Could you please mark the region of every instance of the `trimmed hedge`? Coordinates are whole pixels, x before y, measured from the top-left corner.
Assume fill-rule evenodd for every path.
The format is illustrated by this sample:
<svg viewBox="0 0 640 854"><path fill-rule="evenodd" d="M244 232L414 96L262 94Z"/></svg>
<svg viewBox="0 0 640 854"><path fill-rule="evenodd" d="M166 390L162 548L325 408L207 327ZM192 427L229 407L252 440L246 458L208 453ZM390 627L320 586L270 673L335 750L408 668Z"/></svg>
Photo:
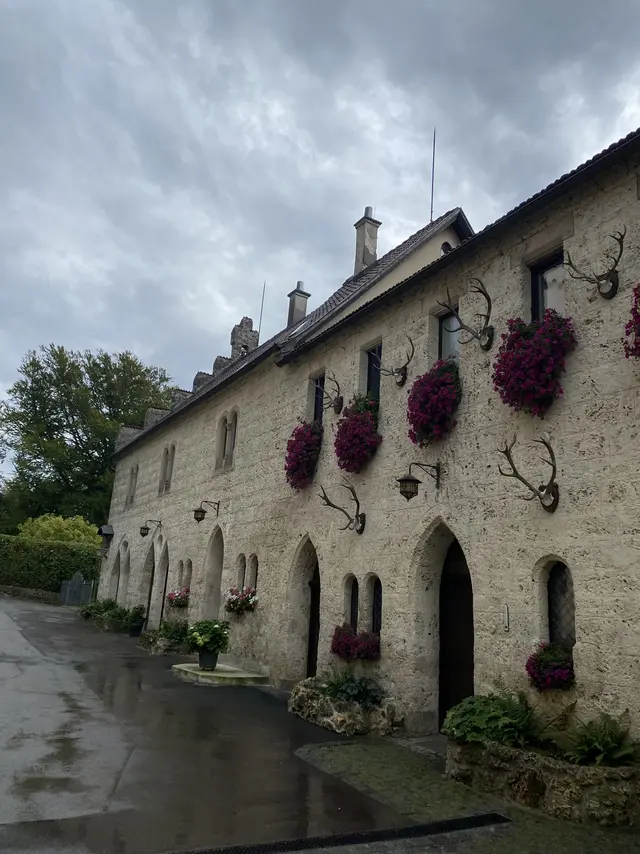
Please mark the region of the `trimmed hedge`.
<svg viewBox="0 0 640 854"><path fill-rule="evenodd" d="M42 590L59 593L62 582L69 579L77 572L81 572L86 581L99 578L100 566L99 551L93 546L62 542L26 539L18 536L0 535L0 585Z"/></svg>

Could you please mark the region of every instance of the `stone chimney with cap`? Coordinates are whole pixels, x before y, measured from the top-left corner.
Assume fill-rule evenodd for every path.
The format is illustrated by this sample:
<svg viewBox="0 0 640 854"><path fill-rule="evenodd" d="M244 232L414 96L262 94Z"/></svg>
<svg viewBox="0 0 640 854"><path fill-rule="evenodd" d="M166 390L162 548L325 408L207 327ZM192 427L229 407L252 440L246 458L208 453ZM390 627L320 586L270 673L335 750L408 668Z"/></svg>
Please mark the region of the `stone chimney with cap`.
<svg viewBox="0 0 640 854"><path fill-rule="evenodd" d="M304 290L304 283L301 281L297 281L295 289L288 294L289 302L289 310L288 315L287 328L295 325L301 321L306 315L307 302L311 294Z"/></svg>
<svg viewBox="0 0 640 854"><path fill-rule="evenodd" d="M373 207L367 206L364 211L364 216L354 224L356 231L356 249L355 256L354 275L356 275L369 266L377 260L377 235L381 222L373 218Z"/></svg>

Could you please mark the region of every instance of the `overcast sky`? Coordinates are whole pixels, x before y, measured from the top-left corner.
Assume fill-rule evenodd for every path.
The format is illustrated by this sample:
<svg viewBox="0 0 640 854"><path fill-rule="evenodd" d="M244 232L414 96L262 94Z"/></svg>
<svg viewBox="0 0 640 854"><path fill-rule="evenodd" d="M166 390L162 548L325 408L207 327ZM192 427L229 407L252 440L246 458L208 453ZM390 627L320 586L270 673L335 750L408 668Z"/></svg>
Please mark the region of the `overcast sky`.
<svg viewBox="0 0 640 854"><path fill-rule="evenodd" d="M635 0L538 0L534 3L515 0L309 0L0 0L0 396L12 382L26 350L51 342L75 349L132 350L147 362L163 366L180 386L190 388L196 370L210 370L216 354L228 355L230 329L245 314L258 319L263 279L267 284L262 340L280 330L286 319L288 291L302 278L316 306L353 271L354 223L370 203L381 221L380 250L386 251L428 221L431 144L434 123L438 134L435 214L461 204L476 230L640 124L640 4Z"/></svg>

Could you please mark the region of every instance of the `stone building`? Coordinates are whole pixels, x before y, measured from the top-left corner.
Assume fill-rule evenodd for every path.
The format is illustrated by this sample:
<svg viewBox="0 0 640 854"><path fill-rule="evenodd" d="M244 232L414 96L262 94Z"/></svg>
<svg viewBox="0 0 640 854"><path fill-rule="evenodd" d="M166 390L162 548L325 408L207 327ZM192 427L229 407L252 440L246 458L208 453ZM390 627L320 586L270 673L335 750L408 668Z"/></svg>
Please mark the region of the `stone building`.
<svg viewBox="0 0 640 854"><path fill-rule="evenodd" d="M151 412L143 430L124 429L118 443L110 520L115 533L103 569L100 591L128 604L148 604L150 626L162 617L165 590L187 583L192 587L189 619L219 616L224 590L235 584L256 584L260 602L255 612L232 618L233 656L244 665L266 671L274 685L287 686L332 664L330 644L335 625L357 618L359 628L380 628L382 659L373 666L391 693L403 699L413 731L436 731L446 709L467 693L526 686L525 661L538 641L561 637L573 644L578 706L581 713L631 711L638 732L640 719L640 524L638 421L640 378L637 365L624 357L622 340L640 270L638 219L640 191L640 130L568 173L477 234L459 208L445 215L378 260L376 247L379 224L368 207L356 227L355 271L326 302L307 315L308 294L300 281L289 295L288 327L261 345L248 317L233 329L231 359L217 358L210 374L197 374L192 392L180 394L169 412ZM508 409L492 387L492 366L509 318L538 315L546 305L573 318L578 344L568 359L563 394L543 420ZM361 473L347 476L367 517L364 533L341 529L346 519L318 498L320 484L335 502L351 508L332 444L338 416L318 405L317 386L334 375L346 403L358 390L379 396L380 448ZM439 356L456 355L464 389L455 429L446 438L423 450L411 443L407 430L407 391ZM284 479L286 443L298 420L315 416L324 418L323 445L313 485L296 494ZM537 486L549 475L534 439L547 432L556 457L560 501L555 513L546 512L519 481L500 476L498 446L519 435L513 453L519 471ZM467 324L486 304L469 286L478 277L491 295L495 343L487 352L475 340L462 347L444 319L447 290ZM611 233L627 228L616 296L604 299L594 283L567 275L566 252L578 269L604 271L613 243ZM413 462L441 466L440 484L421 470L418 496L407 502L396 483ZM388 373L376 372L377 357L388 370L403 363L409 335L415 347L404 388ZM207 516L198 524L193 511L202 504ZM139 532L146 521L151 533L144 539Z"/></svg>

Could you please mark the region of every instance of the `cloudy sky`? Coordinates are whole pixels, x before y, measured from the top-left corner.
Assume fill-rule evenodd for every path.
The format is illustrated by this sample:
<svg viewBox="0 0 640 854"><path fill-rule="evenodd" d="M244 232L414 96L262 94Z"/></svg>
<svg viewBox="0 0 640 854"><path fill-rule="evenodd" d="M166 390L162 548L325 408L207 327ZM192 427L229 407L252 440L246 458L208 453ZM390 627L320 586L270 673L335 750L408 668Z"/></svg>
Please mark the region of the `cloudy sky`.
<svg viewBox="0 0 640 854"><path fill-rule="evenodd" d="M263 279L268 283L262 340L285 325L288 291L302 278L316 306L353 271L354 223L370 203L382 221L381 248L384 252L428 221L431 135L435 123L438 134L435 214L461 204L476 229L640 124L639 0L538 0L534 3L514 0L211 0L0 0L0 397L11 383L24 351L52 341L74 349L132 350L146 361L163 366L180 385L189 388L196 370L210 370L215 355L228 353L230 328L245 314L258 319Z"/></svg>

